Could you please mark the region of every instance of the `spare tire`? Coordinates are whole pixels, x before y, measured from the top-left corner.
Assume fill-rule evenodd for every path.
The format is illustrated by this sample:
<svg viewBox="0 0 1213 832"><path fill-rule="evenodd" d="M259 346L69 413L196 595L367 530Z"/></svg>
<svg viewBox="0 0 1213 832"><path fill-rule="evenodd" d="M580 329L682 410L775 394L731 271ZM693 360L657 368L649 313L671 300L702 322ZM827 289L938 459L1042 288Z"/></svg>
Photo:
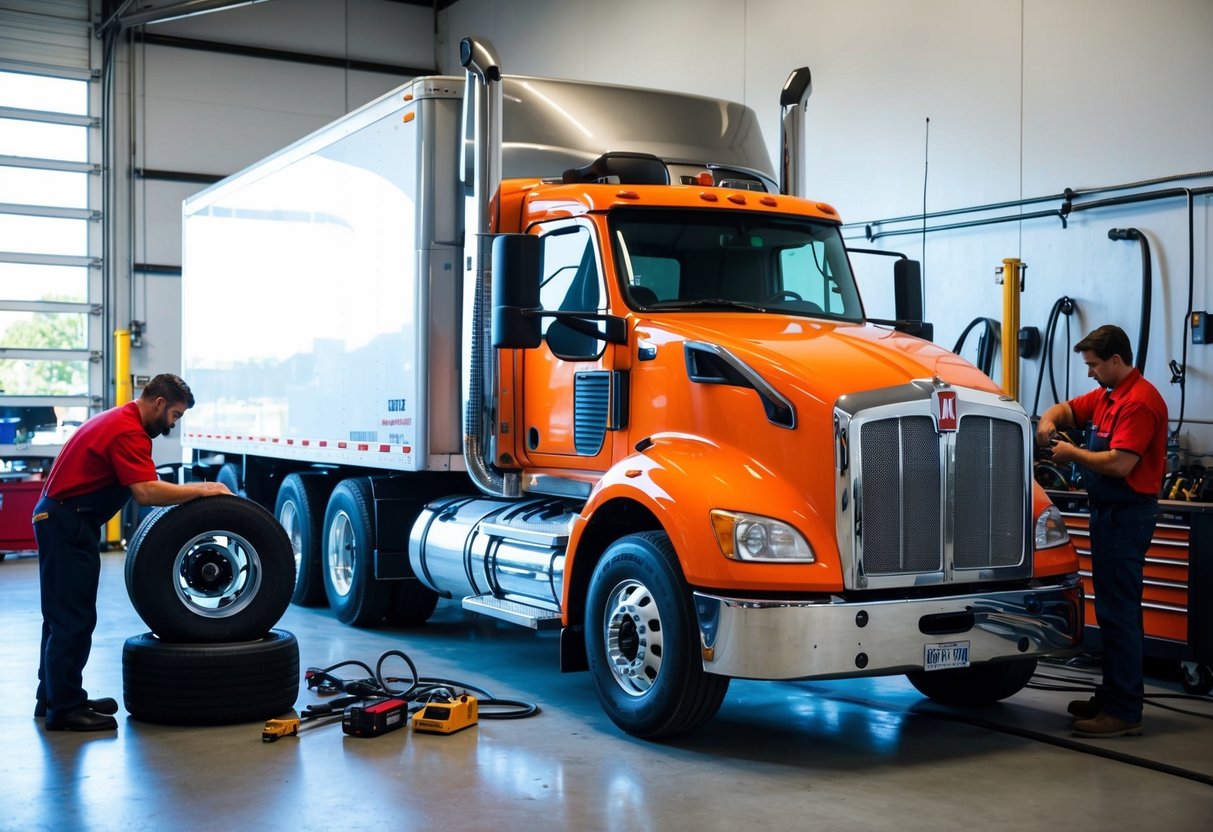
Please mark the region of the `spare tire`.
<svg viewBox="0 0 1213 832"><path fill-rule="evenodd" d="M235 642L261 638L278 622L289 605L294 583L294 557L290 540L272 515L254 502L224 495L196 499L183 504L164 508L146 518L129 542L125 572L126 584L134 609L154 633L167 642Z"/></svg>
<svg viewBox="0 0 1213 832"><path fill-rule="evenodd" d="M276 629L261 639L239 643L213 644L189 644L167 643L148 633L127 639L123 649L123 705L132 718L151 723L175 725L215 725L259 721L279 716L293 708L298 696L300 682L298 645L294 634Z"/></svg>

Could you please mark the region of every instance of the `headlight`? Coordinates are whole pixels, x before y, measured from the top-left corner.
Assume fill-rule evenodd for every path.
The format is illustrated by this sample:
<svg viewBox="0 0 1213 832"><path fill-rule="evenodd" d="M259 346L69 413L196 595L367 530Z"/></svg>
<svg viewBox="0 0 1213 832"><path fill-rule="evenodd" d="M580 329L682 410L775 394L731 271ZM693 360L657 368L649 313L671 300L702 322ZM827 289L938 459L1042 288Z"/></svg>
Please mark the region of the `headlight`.
<svg viewBox="0 0 1213 832"><path fill-rule="evenodd" d="M1035 526L1035 549L1045 549L1065 544L1070 540L1068 532L1064 524L1060 511L1054 506L1050 506L1038 516Z"/></svg>
<svg viewBox="0 0 1213 832"><path fill-rule="evenodd" d="M799 562L815 562L815 556L807 541L795 528L786 523L770 518L751 514L718 510L712 510L711 515L712 524L721 549L725 556L733 560L776 562L794 561Z"/></svg>

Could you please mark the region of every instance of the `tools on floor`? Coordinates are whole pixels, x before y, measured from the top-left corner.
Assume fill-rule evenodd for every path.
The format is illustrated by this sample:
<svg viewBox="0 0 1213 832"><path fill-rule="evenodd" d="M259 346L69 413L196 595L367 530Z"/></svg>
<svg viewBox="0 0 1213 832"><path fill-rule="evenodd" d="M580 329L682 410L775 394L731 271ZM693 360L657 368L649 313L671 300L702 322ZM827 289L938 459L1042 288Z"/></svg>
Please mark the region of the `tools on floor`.
<svg viewBox="0 0 1213 832"><path fill-rule="evenodd" d="M480 719L517 719L532 716L540 712L537 704L496 698L484 688L464 682L420 676L413 661L400 650L389 650L380 656L374 669L361 661L350 660L325 668L309 667L303 676L307 687L322 696L334 696L331 701L307 706L298 716L267 721L262 732L262 742L274 742L283 737L297 736L306 724L341 719L343 732L349 736L361 738L378 737L405 727L411 718L414 732L452 734L477 725ZM402 660L411 672L407 678L384 676L384 663L393 657ZM336 675L334 671L351 666L366 672L366 677L349 679ZM407 682L408 686L401 691L392 686Z"/></svg>

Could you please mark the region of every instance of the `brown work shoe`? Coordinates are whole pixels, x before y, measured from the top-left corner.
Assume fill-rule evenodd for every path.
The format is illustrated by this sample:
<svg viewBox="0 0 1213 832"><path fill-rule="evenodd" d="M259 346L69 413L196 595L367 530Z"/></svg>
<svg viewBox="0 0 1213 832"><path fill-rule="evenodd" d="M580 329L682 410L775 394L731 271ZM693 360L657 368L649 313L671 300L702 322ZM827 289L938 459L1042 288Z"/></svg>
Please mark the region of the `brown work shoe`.
<svg viewBox="0 0 1213 832"><path fill-rule="evenodd" d="M1075 719L1082 720L1087 720L1095 718L1101 711L1100 704L1094 696L1086 700L1074 700L1070 702L1067 708L1068 713Z"/></svg>
<svg viewBox="0 0 1213 832"><path fill-rule="evenodd" d="M1075 721L1072 725L1072 732L1074 736L1095 738L1106 737L1133 736L1142 735L1142 727L1140 722L1130 723L1102 712L1093 718Z"/></svg>

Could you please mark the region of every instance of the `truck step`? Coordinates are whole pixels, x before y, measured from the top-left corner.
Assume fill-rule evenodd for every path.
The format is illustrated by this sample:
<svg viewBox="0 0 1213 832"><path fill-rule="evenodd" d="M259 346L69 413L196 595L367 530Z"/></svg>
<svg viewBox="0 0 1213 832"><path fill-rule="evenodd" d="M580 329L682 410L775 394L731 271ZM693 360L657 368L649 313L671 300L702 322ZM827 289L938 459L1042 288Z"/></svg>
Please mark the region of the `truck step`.
<svg viewBox="0 0 1213 832"><path fill-rule="evenodd" d="M466 596L462 602L462 608L536 630L560 628L562 623L561 614L552 610L498 598L492 595Z"/></svg>

